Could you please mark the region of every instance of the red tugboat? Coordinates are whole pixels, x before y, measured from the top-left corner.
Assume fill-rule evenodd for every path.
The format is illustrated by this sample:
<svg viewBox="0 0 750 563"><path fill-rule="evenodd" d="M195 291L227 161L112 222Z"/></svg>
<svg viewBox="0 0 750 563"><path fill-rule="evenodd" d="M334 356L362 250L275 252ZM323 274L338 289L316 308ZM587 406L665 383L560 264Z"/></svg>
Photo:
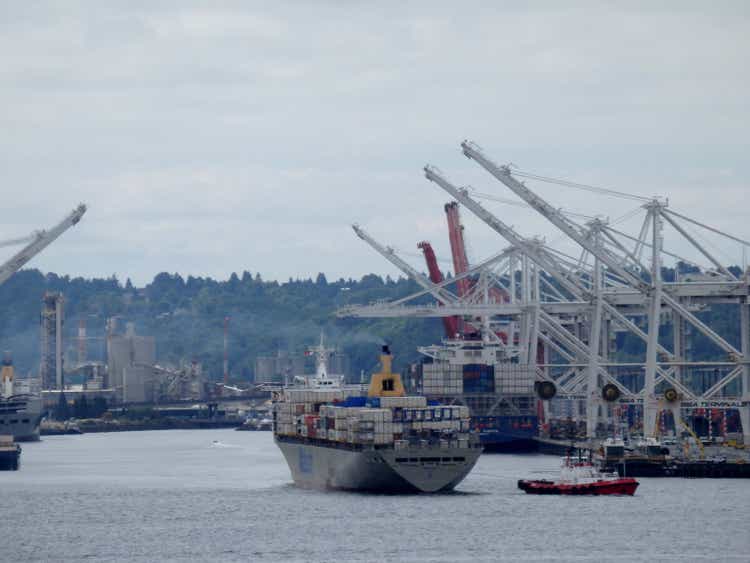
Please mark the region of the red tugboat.
<svg viewBox="0 0 750 563"><path fill-rule="evenodd" d="M539 480L518 480L518 488L529 494L593 495L633 495L639 484L634 478L622 478L615 472L603 472L589 461L580 460L574 461L569 456L563 459L559 481Z"/></svg>

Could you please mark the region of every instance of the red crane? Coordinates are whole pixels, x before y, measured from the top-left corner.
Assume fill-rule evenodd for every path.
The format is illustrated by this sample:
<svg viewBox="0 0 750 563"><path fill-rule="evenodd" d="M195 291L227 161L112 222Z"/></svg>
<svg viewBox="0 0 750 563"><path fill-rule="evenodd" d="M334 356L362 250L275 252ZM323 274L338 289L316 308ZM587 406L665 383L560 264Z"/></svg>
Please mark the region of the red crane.
<svg viewBox="0 0 750 563"><path fill-rule="evenodd" d="M435 254L429 242L425 241L418 243L418 248L422 250L425 258L428 269L429 277L432 282L436 284L440 283L444 280L443 275L439 268ZM449 317L442 317L446 337L453 339L458 331L459 318L454 316Z"/></svg>
<svg viewBox="0 0 750 563"><path fill-rule="evenodd" d="M467 271L470 267L466 252L464 236L463 237L464 228L460 221L458 202L450 202L444 206L448 223L449 235L455 274L459 275ZM492 286L489 290L490 297L497 303L502 303L508 301L507 295L500 289ZM463 296L470 290L473 285L472 280L466 278L457 282L459 296Z"/></svg>
<svg viewBox="0 0 750 563"><path fill-rule="evenodd" d="M448 223L449 237L452 255L454 270L456 276L465 273L469 268L463 235L463 227L460 222L460 220L457 202L450 202L444 206ZM459 296L462 297L471 289L471 281L467 278L457 281L457 291Z"/></svg>
<svg viewBox="0 0 750 563"><path fill-rule="evenodd" d="M449 238L455 274L457 276L464 273L470 268L467 256L464 237L464 228L460 220L458 202L448 202L444 207L448 224ZM456 282L458 295L463 297L470 291L474 284L473 280L464 277ZM504 294L497 288L493 287L489 289L490 297L495 301L501 303L506 301ZM464 333L469 334L476 333L477 329L469 323L465 323L463 327ZM503 333L497 333L505 343L507 336Z"/></svg>

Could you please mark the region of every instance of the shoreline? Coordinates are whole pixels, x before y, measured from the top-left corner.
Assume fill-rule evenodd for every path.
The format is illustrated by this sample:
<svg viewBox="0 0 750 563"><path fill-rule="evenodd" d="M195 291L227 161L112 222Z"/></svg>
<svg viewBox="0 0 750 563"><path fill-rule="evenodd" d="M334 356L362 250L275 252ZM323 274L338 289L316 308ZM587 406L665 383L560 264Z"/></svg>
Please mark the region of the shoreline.
<svg viewBox="0 0 750 563"><path fill-rule="evenodd" d="M114 420L110 421L98 420L84 420L78 421L73 425L61 424L57 425L43 425L40 429L40 436L70 435L80 434L99 433L178 429L176 430L235 428L241 427L242 421L201 419L197 420L189 419L164 418L155 420L129 421Z"/></svg>

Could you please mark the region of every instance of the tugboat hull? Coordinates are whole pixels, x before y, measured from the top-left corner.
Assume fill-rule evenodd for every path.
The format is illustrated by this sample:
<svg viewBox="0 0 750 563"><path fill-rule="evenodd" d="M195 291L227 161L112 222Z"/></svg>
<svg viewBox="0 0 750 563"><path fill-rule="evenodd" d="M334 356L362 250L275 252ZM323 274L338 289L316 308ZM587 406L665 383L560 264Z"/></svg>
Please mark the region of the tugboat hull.
<svg viewBox="0 0 750 563"><path fill-rule="evenodd" d="M19 469L20 463L21 447L13 442L12 438L7 436L0 436L0 470L9 470L14 471Z"/></svg>
<svg viewBox="0 0 750 563"><path fill-rule="evenodd" d="M529 494L586 495L627 495L632 496L635 492L639 484L635 479L627 478L622 479L601 481L590 483L573 484L559 483L543 480L518 480L518 488Z"/></svg>

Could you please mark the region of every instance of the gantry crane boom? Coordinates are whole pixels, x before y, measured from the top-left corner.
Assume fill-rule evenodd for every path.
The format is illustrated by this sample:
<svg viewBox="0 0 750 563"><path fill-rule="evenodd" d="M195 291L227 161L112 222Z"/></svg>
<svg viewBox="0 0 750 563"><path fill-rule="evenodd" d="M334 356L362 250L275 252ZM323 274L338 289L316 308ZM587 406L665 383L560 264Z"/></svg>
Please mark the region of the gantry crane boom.
<svg viewBox="0 0 750 563"><path fill-rule="evenodd" d="M596 257L614 273L645 295L656 293L659 298L659 305L663 302L684 319L688 321L718 346L734 357L742 357L742 353L694 315L670 295L661 291L655 292L651 284L624 267L625 260L607 249L602 245L595 245L592 239L586 236L585 231L582 227L565 216L550 204L512 176L507 166L499 166L482 154L475 144L465 141L460 144L465 155L476 162L520 197L528 204L582 247ZM664 205L655 201L649 204L654 207L652 213L661 218L661 210ZM655 280L661 275L658 270L651 273ZM661 252L660 246L656 252ZM657 342L656 347L661 348Z"/></svg>
<svg viewBox="0 0 750 563"><path fill-rule="evenodd" d="M485 208L468 194L468 190L458 188L442 177L434 167L425 166L424 171L427 178L440 186L518 249L525 254L539 267L550 275L575 298L586 299L590 296L590 290L581 283L575 276L570 274L544 246L521 236L511 227L507 225ZM614 307L604 301L603 306L618 322L644 339L649 338ZM541 320L548 325L558 324L553 317L542 315ZM661 353L671 354L663 346L657 344L657 348ZM606 376L613 384L622 385L607 374ZM585 347L578 347L582 353ZM565 337L574 338L570 334Z"/></svg>
<svg viewBox="0 0 750 563"><path fill-rule="evenodd" d="M561 285L575 297L582 298L584 294L583 287L573 282L556 261L540 248L540 245L523 237L491 213L469 195L467 190L456 187L438 173L436 169L430 166L424 166L425 177L440 186L497 232L512 245L518 248L540 267L556 278Z"/></svg>
<svg viewBox="0 0 750 563"><path fill-rule="evenodd" d="M0 241L0 247L14 246L18 245L32 241L36 236L35 232L31 234L26 236L8 240Z"/></svg>
<svg viewBox="0 0 750 563"><path fill-rule="evenodd" d="M444 288L438 287L423 275L395 254L393 248L384 246L376 241L358 225L355 224L351 226L357 235L391 263L398 268L422 287L430 292L439 303L446 304L454 302L457 297Z"/></svg>
<svg viewBox="0 0 750 563"><path fill-rule="evenodd" d="M483 154L475 144L465 141L460 144L464 154L469 158L474 160L534 209L590 253L600 258L603 263L623 279L629 282L632 286L645 291L649 291L649 285L643 280L624 267L621 259L600 245L596 246L583 228L571 220L511 175L509 167L497 165Z"/></svg>
<svg viewBox="0 0 750 563"><path fill-rule="evenodd" d="M2 265L0 267L0 285L6 281L16 272L54 241L68 229L80 221L87 209L85 204L81 204L59 223L50 229L37 232L33 236L33 240Z"/></svg>
<svg viewBox="0 0 750 563"><path fill-rule="evenodd" d="M543 245L523 237L495 216L469 195L467 190L456 187L438 173L436 169L430 166L425 166L424 170L427 178L440 186L492 228L515 247L525 254L535 263L550 275L575 298L584 299L588 297L589 289L569 273ZM644 341L648 341L648 336L613 306L605 301L602 305L606 311L614 317L618 322ZM671 357L672 353L662 346L658 345L658 351Z"/></svg>

